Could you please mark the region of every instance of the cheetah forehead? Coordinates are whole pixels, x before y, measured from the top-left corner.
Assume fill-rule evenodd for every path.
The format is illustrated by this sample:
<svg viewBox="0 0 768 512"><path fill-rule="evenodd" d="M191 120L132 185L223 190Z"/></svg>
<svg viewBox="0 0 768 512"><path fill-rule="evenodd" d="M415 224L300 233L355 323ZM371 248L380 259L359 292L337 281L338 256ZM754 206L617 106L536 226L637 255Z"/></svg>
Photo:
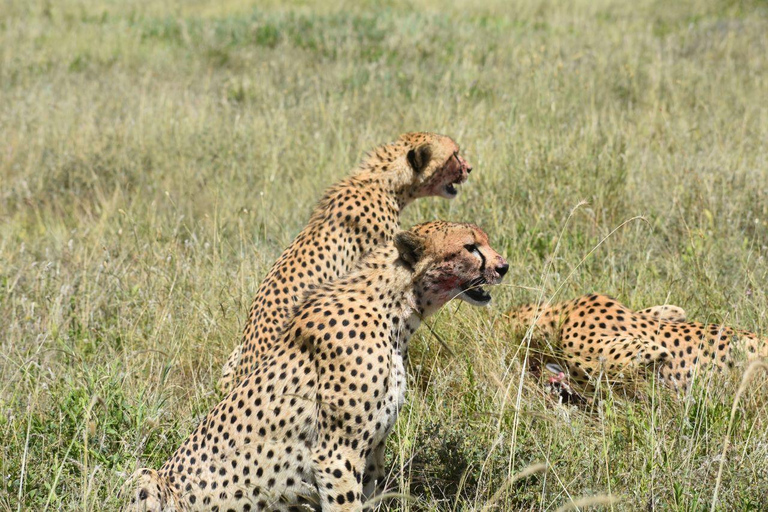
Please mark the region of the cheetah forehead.
<svg viewBox="0 0 768 512"><path fill-rule="evenodd" d="M431 171L427 171L427 176L442 165L454 154L459 153L459 147L453 139L444 135L427 132L411 132L400 135L396 141L377 146L367 153L358 169L363 172L373 170L389 170L405 164L405 158L409 151L424 146L429 146L431 158Z"/></svg>
<svg viewBox="0 0 768 512"><path fill-rule="evenodd" d="M473 243L482 246L487 246L490 244L488 236L479 226L471 223L455 223L444 221L433 221L415 225L410 231L424 238L426 243L427 249L435 250L436 248L447 249L457 249L468 243Z"/></svg>
<svg viewBox="0 0 768 512"><path fill-rule="evenodd" d="M398 141L403 143L407 146L414 147L425 144L429 144L435 146L442 146L451 151L452 152L460 150L458 144L450 137L445 135L429 132L410 132L401 135L398 139Z"/></svg>

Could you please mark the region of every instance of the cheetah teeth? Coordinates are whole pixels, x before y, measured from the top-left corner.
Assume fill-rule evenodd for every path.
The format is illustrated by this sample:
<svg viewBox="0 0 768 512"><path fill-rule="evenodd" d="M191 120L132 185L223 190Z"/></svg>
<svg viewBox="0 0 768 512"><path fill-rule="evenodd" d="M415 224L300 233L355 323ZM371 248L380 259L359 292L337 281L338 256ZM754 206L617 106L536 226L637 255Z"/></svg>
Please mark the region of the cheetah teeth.
<svg viewBox="0 0 768 512"><path fill-rule="evenodd" d="M445 186L445 190L449 195L453 196L457 195L458 191L457 186L461 186L463 182L461 179L458 180Z"/></svg>
<svg viewBox="0 0 768 512"><path fill-rule="evenodd" d="M484 278L478 278L462 286L461 298L475 305L484 305L490 302L491 298L490 294L486 290L481 287L481 285L487 284Z"/></svg>

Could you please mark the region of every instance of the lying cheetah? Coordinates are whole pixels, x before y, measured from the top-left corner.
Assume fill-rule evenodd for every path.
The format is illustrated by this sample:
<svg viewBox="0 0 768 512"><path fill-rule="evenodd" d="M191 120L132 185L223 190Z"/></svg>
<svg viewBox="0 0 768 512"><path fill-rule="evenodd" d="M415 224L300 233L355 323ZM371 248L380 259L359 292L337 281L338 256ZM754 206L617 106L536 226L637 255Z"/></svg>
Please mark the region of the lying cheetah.
<svg viewBox="0 0 768 512"><path fill-rule="evenodd" d="M512 310L508 316L519 328L527 328L535 321L536 327L532 347L547 368L557 375L564 367L573 382L585 386L599 379L612 383L618 383L635 373L642 373L655 364L662 381L675 389L686 391L698 368L707 363L719 368L732 367L738 353L743 353L749 359L768 356L768 341L760 339L753 333L713 324L706 325L696 322L687 322L684 310L675 306L658 306L637 312L631 310L614 299L604 295L589 295L554 305L527 305Z"/></svg>
<svg viewBox="0 0 768 512"><path fill-rule="evenodd" d="M498 283L508 270L507 262L489 246L487 235L475 225L434 222L417 226L368 254L352 272L310 292L289 322L279 344L218 404L159 471L140 469L126 485L132 496L125 510L298 510L299 504L321 506L323 511L361 511L363 501L383 479L384 444L405 399L408 340L422 320L455 296L474 305L486 305L491 297L481 286Z"/></svg>
<svg viewBox="0 0 768 512"><path fill-rule="evenodd" d="M314 209L307 225L278 259L261 284L251 307L241 344L232 352L224 366L218 386L225 393L254 367L258 359L280 336L299 297L310 287L345 274L353 267L360 257L375 247L390 241L399 227L401 209L418 197L439 196L450 199L458 195L456 185L465 182L472 168L459 154L459 148L450 137L431 133L407 133L394 142L378 147L369 154L352 176L329 188Z"/></svg>

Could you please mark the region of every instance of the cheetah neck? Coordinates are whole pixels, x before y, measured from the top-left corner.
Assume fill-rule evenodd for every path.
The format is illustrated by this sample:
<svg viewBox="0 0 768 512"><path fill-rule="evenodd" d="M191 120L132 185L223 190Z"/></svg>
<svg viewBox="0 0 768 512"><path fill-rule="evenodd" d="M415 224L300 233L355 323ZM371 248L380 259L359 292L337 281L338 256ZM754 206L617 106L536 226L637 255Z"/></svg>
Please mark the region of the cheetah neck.
<svg viewBox="0 0 768 512"><path fill-rule="evenodd" d="M359 180L364 180L366 188L374 189L378 189L384 196L392 198L396 203L400 212L415 199L414 191L415 187L413 172L406 164L403 158L403 162L396 161L362 172L356 176Z"/></svg>
<svg viewBox="0 0 768 512"><path fill-rule="evenodd" d="M343 280L354 283L362 300L377 302L381 311L390 321L392 338L402 345L407 343L408 339L419 326L424 315L424 310L419 304L416 292L418 277L413 270L398 260L399 256L396 249L390 245L372 251L365 259L360 269L347 275ZM381 295L380 290L382 285L379 283L386 283L386 292Z"/></svg>
<svg viewBox="0 0 768 512"><path fill-rule="evenodd" d="M396 309L393 315L390 336L394 347L403 354L407 353L408 342L421 323L421 318L416 309L407 303L407 298L402 305Z"/></svg>

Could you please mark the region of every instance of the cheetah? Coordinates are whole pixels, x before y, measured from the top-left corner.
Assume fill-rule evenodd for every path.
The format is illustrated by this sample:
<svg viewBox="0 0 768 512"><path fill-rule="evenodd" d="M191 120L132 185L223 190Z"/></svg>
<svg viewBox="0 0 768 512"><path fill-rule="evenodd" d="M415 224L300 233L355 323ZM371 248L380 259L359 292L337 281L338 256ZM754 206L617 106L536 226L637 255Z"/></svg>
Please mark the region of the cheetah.
<svg viewBox="0 0 768 512"><path fill-rule="evenodd" d="M392 241L369 252L349 274L311 290L290 319L279 344L214 408L159 471L144 469L137 471L124 488L131 493L125 511L254 510L301 510L320 507L324 511L360 511L364 502L383 482L384 445L405 400L408 341L421 322L454 297L480 307L492 299L483 286L498 284L510 268L505 259L490 247L487 235L476 225L441 222L426 223L397 234Z"/></svg>
<svg viewBox="0 0 768 512"><path fill-rule="evenodd" d="M460 154L458 145L448 136L431 133L406 133L394 142L377 147L364 160L350 177L330 187L315 207L307 225L277 260L259 287L251 307L241 343L230 355L222 370L218 387L225 394L252 369L261 355L268 351L283 331L293 307L308 288L346 274L360 257L375 247L390 241L399 227L399 216L404 207L417 198L435 196L452 199L458 194L457 185L465 182L473 168Z"/></svg>
<svg viewBox="0 0 768 512"><path fill-rule="evenodd" d="M535 328L532 340L533 351L547 369L556 374L551 383L564 379L566 372L571 380L584 389L598 380L618 384L637 373L643 374L654 366L663 383L679 391L687 391L698 369L704 365L710 365L720 369L733 367L740 353L749 360L768 356L768 340L761 339L753 333L720 325L687 321L685 310L676 306L657 306L635 312L609 296L592 294L554 305L527 305L512 310L508 315L513 324L526 329L535 321Z"/></svg>

